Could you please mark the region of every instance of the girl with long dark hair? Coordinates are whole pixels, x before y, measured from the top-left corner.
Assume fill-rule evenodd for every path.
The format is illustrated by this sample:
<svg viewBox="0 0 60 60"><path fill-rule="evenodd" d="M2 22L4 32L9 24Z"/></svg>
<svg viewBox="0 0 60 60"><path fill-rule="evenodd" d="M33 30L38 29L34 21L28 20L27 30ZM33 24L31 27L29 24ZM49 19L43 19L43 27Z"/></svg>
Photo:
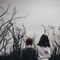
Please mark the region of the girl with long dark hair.
<svg viewBox="0 0 60 60"><path fill-rule="evenodd" d="M50 49L50 45L49 40L47 35L43 34L40 39L37 45L39 46L37 46L38 54L38 60L49 60L49 59L51 56L50 51L51 53Z"/></svg>

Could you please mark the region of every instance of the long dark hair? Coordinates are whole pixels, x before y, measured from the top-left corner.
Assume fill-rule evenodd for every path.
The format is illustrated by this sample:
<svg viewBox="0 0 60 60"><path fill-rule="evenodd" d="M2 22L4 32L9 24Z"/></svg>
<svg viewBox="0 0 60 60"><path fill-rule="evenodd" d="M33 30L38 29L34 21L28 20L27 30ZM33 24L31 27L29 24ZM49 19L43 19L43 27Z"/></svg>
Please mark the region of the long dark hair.
<svg viewBox="0 0 60 60"><path fill-rule="evenodd" d="M49 40L47 35L43 34L40 39L37 45L43 47L41 46L46 47L48 46L49 48L50 46Z"/></svg>

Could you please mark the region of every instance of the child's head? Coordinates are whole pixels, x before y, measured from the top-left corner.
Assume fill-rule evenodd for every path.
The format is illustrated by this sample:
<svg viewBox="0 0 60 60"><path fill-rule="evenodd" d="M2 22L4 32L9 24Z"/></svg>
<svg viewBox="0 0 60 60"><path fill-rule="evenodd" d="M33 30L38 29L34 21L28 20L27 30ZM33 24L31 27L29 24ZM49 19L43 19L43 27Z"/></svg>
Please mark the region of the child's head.
<svg viewBox="0 0 60 60"><path fill-rule="evenodd" d="M27 45L32 45L33 43L33 42L32 38L28 37L26 40L26 45L29 46Z"/></svg>
<svg viewBox="0 0 60 60"><path fill-rule="evenodd" d="M47 35L43 34L40 39L38 44L39 46L43 46L46 47L46 46L50 47L50 45L49 40Z"/></svg>

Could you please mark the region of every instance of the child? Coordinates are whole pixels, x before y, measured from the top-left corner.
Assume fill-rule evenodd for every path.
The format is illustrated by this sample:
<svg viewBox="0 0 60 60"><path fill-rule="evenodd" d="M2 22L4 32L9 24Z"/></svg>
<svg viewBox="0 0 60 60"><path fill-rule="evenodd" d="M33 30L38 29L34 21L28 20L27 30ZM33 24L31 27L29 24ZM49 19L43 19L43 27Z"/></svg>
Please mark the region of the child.
<svg viewBox="0 0 60 60"><path fill-rule="evenodd" d="M49 40L47 35L43 34L40 39L38 45L38 60L50 60L48 59L52 56L51 55L50 53L51 53L50 49L50 45Z"/></svg>
<svg viewBox="0 0 60 60"><path fill-rule="evenodd" d="M22 53L21 60L37 60L37 56L36 52L34 48L32 48L33 40L32 39L28 37L26 40L26 48L24 48Z"/></svg>

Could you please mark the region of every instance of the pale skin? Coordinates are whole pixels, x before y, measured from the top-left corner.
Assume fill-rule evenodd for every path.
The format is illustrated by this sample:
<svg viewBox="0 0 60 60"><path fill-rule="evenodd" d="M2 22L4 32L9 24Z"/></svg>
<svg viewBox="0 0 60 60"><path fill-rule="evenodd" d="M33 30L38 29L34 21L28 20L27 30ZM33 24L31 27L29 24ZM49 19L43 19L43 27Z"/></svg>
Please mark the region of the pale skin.
<svg viewBox="0 0 60 60"><path fill-rule="evenodd" d="M32 48L32 45L26 45L27 48Z"/></svg>

